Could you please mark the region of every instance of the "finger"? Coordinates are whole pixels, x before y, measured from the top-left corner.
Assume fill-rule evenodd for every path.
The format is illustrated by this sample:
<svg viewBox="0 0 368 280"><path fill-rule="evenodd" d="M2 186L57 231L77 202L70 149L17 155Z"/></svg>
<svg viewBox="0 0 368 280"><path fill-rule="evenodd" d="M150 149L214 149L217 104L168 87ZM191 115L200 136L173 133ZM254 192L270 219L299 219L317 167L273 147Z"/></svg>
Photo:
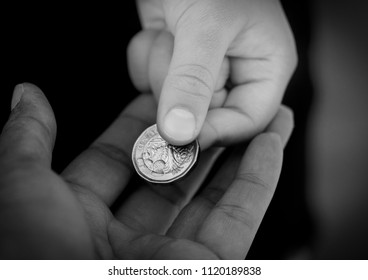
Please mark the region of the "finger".
<svg viewBox="0 0 368 280"><path fill-rule="evenodd" d="M139 232L148 232L158 234L165 234L167 230L171 225L173 221L181 210L191 199L195 194L205 179L212 166L223 149L216 148L212 148L201 154L198 164L190 174L182 180L171 185L144 185L137 189L124 203L115 214L116 218L124 224Z"/></svg>
<svg viewBox="0 0 368 280"><path fill-rule="evenodd" d="M242 145L243 146L238 146L230 151L229 149L224 152L217 161L218 166L210 172L214 175L209 185L204 188L180 213L173 223L168 231L167 235L174 238L183 239L196 240L196 234L206 218L216 204L221 198L234 178L236 171L238 168L246 146Z"/></svg>
<svg viewBox="0 0 368 280"><path fill-rule="evenodd" d="M167 75L169 67L173 52L174 44L174 38L172 34L167 31L163 30L156 38L153 44L151 49L148 68L149 70L149 79L151 88L154 94L156 100L158 101L160 96L164 81Z"/></svg>
<svg viewBox="0 0 368 280"><path fill-rule="evenodd" d="M184 145L194 140L198 135L201 129L207 113L213 94L228 44L228 36L221 26L214 27L213 24L205 23L200 19L196 19L196 16L191 15L191 21L181 20L186 24L178 24L176 30L173 56L169 67L168 74L165 80L159 102L157 121L159 133L169 142L178 145Z"/></svg>
<svg viewBox="0 0 368 280"><path fill-rule="evenodd" d="M266 130L268 132L272 132L276 133L280 136L283 146L284 147L285 147L292 133L294 126L294 124L293 113L291 109L283 105L281 105L275 117L272 121L268 126Z"/></svg>
<svg viewBox="0 0 368 280"><path fill-rule="evenodd" d="M40 89L30 83L19 84L15 87L12 99L12 110L8 121L5 125L0 138L0 153L2 156L2 160L8 161L15 161L19 163L34 163L43 165L48 167L51 165L52 153L56 135L56 123L52 109L46 98Z"/></svg>
<svg viewBox="0 0 368 280"><path fill-rule="evenodd" d="M232 59L231 77L233 84L237 84L230 92L224 104L223 108L216 108L208 112L207 117L199 138L203 148L213 145L229 145L249 139L264 130L278 111L283 94L285 90L293 69L291 65L282 67L280 62L274 60L260 59Z"/></svg>
<svg viewBox="0 0 368 280"><path fill-rule="evenodd" d="M224 104L227 97L228 92L226 88L225 87L229 77L230 73L230 63L229 58L225 57L222 63L220 70L220 72L217 79L215 89L209 106L209 110L216 108L222 107Z"/></svg>
<svg viewBox="0 0 368 280"><path fill-rule="evenodd" d="M250 247L267 208L272 198L280 174L282 161L282 143L280 137L274 133L266 133L258 136L251 142L242 161L234 181L220 200L205 220L201 228L197 234L198 241L215 251L222 259L243 259L246 255Z"/></svg>
<svg viewBox="0 0 368 280"><path fill-rule="evenodd" d="M140 21L144 29L154 29L159 30L164 28L166 24L164 19L165 17L164 10L163 12L161 0L136 0Z"/></svg>
<svg viewBox="0 0 368 280"><path fill-rule="evenodd" d="M131 177L133 170L133 166L131 160L131 153L134 143L143 130L154 123L156 106L152 96L143 94L136 98L101 136L85 151L70 164L63 173L64 178L80 191L86 190L95 194L105 203L110 206L121 192Z"/></svg>
<svg viewBox="0 0 368 280"><path fill-rule="evenodd" d="M150 91L149 72L148 66L149 64L149 59L152 46L157 37L161 33L157 30L149 29L148 30L144 30L135 35L130 42L127 49L127 53L128 69L131 80L133 84L138 90L142 92L146 92Z"/></svg>
<svg viewBox="0 0 368 280"><path fill-rule="evenodd" d="M168 73L169 66L172 58L174 46L174 38L172 34L165 30L163 30L156 38L154 42L151 47L148 69L149 74L149 83L154 95L156 100L159 101L164 82L166 77ZM218 77L213 95L210 102L209 108L221 107L224 103L227 95L227 91L225 89L225 85L229 76L230 68L230 64L229 59L225 57L221 65L220 72ZM143 64L138 66L143 67Z"/></svg>
<svg viewBox="0 0 368 280"><path fill-rule="evenodd" d="M223 110L211 113L207 118L201 133L202 142L204 142L204 147L215 144L228 145L250 138L264 130L278 110L283 95L297 63L297 57L295 45L291 31L284 17L281 7L270 3L266 3L265 7L270 4L269 9L257 9L249 14L250 22L254 20L258 23L251 25L246 31L242 31L230 45L226 55L230 57L231 65L230 73L232 84L236 86L230 91ZM275 16L269 17L269 11Z"/></svg>
<svg viewBox="0 0 368 280"><path fill-rule="evenodd" d="M222 164L220 169L215 173L216 175L209 185L182 211L169 230L169 235L176 238L185 238L194 240L199 227L202 225L205 219L213 208L222 197L234 179L245 150L246 145L241 145L234 148L231 152L227 151L219 160ZM281 106L275 117L267 128L266 132L272 132L277 133L280 137L284 148L291 134L293 127L293 120L292 111L285 106Z"/></svg>
<svg viewBox="0 0 368 280"><path fill-rule="evenodd" d="M94 255L92 241L89 235L90 228L85 221L85 214L75 198L63 181L50 168L53 147L56 135L56 123L52 109L45 96L39 88L32 84L24 83L16 86L12 97L11 114L0 137L0 207L1 257L28 259L32 258L43 259L53 259L90 258Z"/></svg>

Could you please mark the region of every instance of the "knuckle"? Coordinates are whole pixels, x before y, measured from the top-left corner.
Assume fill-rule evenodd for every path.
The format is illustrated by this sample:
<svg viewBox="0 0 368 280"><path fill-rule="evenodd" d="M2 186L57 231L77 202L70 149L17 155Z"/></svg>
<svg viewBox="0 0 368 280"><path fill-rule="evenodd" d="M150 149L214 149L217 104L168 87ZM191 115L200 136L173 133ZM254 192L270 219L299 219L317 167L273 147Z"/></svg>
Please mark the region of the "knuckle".
<svg viewBox="0 0 368 280"><path fill-rule="evenodd" d="M237 205L229 204L222 204L216 206L217 210L219 211L229 219L238 222L250 230L253 230L256 226L257 223L255 217L251 212L249 209Z"/></svg>
<svg viewBox="0 0 368 280"><path fill-rule="evenodd" d="M201 199L212 206L215 206L218 201L220 200L224 193L224 190L216 186L210 186L206 188L205 188L201 194L199 196Z"/></svg>
<svg viewBox="0 0 368 280"><path fill-rule="evenodd" d="M206 67L196 64L191 64L178 67L174 70L171 76L170 82L172 87L188 95L197 97L203 99L207 101L211 98L213 90L214 79L210 71Z"/></svg>
<svg viewBox="0 0 368 280"><path fill-rule="evenodd" d="M227 1L217 0L205 0L201 1L192 1L189 5L187 1L181 1L181 5L176 5L175 12L176 16L175 17L179 22L180 25L189 27L193 26L193 22L196 26L209 27L215 27L221 29L229 23L234 21L234 12L232 8L228 5Z"/></svg>
<svg viewBox="0 0 368 280"><path fill-rule="evenodd" d="M238 180L242 182L248 186L254 192L260 192L271 195L273 193L273 189L271 185L270 185L264 180L260 174L248 172L246 173L239 173L237 176L236 180Z"/></svg>

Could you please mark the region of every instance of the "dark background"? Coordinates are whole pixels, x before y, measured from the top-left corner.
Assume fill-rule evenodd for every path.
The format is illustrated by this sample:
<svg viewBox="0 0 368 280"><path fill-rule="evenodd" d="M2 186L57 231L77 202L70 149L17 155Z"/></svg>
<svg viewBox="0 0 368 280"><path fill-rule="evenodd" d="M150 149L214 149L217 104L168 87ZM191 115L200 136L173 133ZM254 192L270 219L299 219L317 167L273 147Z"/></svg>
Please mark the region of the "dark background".
<svg viewBox="0 0 368 280"><path fill-rule="evenodd" d="M91 143L111 122L119 113L136 93L129 79L126 66L126 47L131 37L140 29L136 14L134 1L125 1L129 3L122 6L95 5L91 4L81 7L73 6L53 5L49 7L34 5L9 8L1 11L12 15L11 19L3 24L4 33L1 65L3 76L1 87L1 125L6 120L10 107L11 94L15 85L22 82L34 83L43 90L52 106L56 116L58 127L58 134L54 154L53 168L57 171L61 171L67 163Z"/></svg>

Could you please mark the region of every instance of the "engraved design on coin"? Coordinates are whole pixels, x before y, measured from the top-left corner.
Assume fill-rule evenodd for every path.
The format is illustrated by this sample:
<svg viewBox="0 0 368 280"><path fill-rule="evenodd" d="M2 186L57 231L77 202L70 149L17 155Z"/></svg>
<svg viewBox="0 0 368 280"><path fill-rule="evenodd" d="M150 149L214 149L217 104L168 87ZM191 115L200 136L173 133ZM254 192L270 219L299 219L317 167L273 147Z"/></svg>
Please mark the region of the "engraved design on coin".
<svg viewBox="0 0 368 280"><path fill-rule="evenodd" d="M174 146L165 141L160 135L157 130L157 125L153 125L145 130L138 138L133 148L132 155L133 164L138 174L146 180L155 183L169 183L185 176L195 163L197 159L199 149L198 140L184 146Z"/></svg>

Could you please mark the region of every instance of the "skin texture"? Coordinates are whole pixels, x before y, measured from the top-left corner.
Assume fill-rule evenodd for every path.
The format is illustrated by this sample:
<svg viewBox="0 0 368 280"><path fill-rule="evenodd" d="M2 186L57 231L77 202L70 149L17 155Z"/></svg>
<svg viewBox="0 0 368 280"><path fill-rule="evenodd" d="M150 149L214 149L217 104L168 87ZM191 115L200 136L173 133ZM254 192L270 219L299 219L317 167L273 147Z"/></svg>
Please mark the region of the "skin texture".
<svg viewBox="0 0 368 280"><path fill-rule="evenodd" d="M158 104L157 123L160 134L170 143L181 145L198 138L203 149L215 145L229 145L247 140L264 130L273 118L278 110L286 87L297 63L297 56L293 36L279 1L273 0L137 0L137 5L143 29L133 38L128 49L128 60L131 79L138 90L146 92L153 91ZM186 109L188 114L169 114L173 108Z"/></svg>
<svg viewBox="0 0 368 280"><path fill-rule="evenodd" d="M209 149L202 154L199 164L188 177L172 186L151 185L144 182L131 180L134 172L130 157L132 147L139 134L155 120L156 105L152 95L143 94L137 97L92 145L75 159L61 175L51 170L52 151L56 135L56 124L53 112L46 98L40 89L30 84L20 84L15 89L12 102L12 111L0 137L0 257L4 259L89 259L96 258L115 259L240 259L245 257L275 190L281 169L283 148L292 131L293 122L290 110L282 107L266 131L256 137L247 145L242 145L231 153L210 183L203 185L204 180L215 160L221 154L221 149ZM114 212L110 209L114 203Z"/></svg>

